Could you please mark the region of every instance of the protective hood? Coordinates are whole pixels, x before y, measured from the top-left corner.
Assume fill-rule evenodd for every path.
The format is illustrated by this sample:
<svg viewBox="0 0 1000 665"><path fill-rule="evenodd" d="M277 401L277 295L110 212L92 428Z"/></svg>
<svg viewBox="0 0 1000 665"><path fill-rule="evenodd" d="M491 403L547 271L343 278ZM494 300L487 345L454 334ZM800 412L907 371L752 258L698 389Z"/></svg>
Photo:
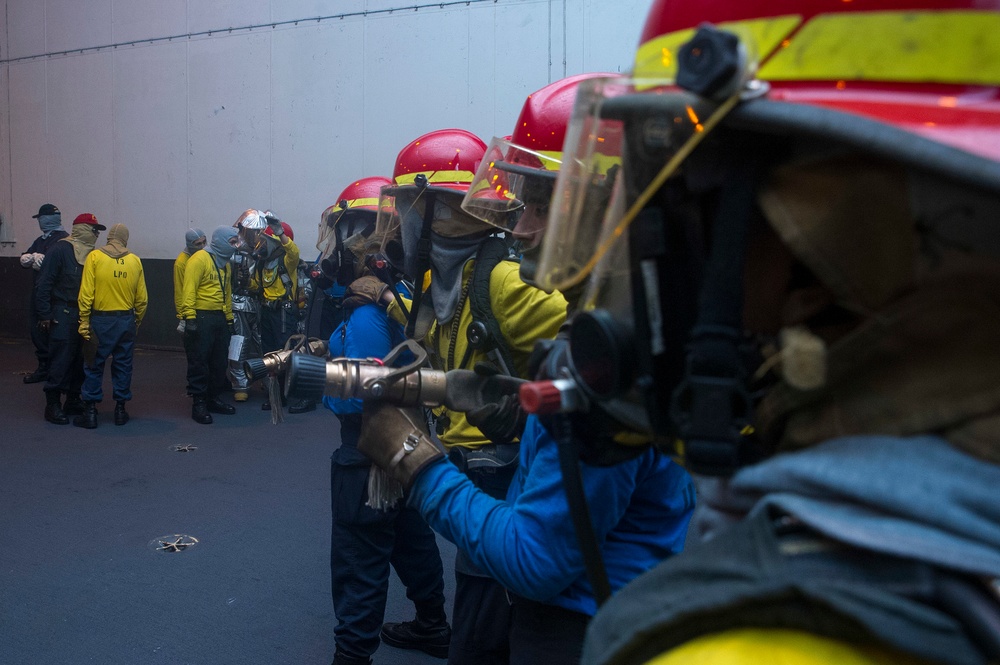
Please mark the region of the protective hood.
<svg viewBox="0 0 1000 665"><path fill-rule="evenodd" d="M40 229L46 236L53 231L61 229L61 214L46 215L39 215L37 219Z"/></svg>
<svg viewBox="0 0 1000 665"><path fill-rule="evenodd" d="M185 235L185 241L186 245L184 250L188 255L192 254L200 249L194 245L198 240L206 237L206 234L201 230L197 228L189 228Z"/></svg>
<svg viewBox="0 0 1000 665"><path fill-rule="evenodd" d="M83 265L87 256L95 247L97 237L93 230L93 226L81 224L79 225L73 225L70 236L60 241L70 242L73 246L75 259L80 265Z"/></svg>
<svg viewBox="0 0 1000 665"><path fill-rule="evenodd" d="M445 237L432 232L431 237L430 265L431 273L431 294L436 320L441 324L446 324L453 318L462 289L463 268L467 261L475 256L484 239L481 235L460 237Z"/></svg>
<svg viewBox="0 0 1000 665"><path fill-rule="evenodd" d="M109 231L107 241L105 246L100 250L113 258L119 258L128 254L127 245L129 236L129 232L127 228L124 224L119 223L112 226Z"/></svg>
<svg viewBox="0 0 1000 665"><path fill-rule="evenodd" d="M232 257L235 252L235 247L233 244L238 233L237 229L229 226L219 226L214 230L210 244L206 249L213 257L215 263L218 268L222 268Z"/></svg>

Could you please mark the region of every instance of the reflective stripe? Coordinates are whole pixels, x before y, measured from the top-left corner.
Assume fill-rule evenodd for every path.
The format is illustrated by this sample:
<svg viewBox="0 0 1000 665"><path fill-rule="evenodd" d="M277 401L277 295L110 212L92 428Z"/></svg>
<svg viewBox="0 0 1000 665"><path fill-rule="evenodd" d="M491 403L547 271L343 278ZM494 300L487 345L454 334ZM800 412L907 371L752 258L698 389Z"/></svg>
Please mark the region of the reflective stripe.
<svg viewBox="0 0 1000 665"><path fill-rule="evenodd" d="M818 15L799 27L803 19L796 15L720 23L718 27L738 34L751 50L751 58L763 62L757 77L766 80L850 80L955 83L1000 85L1000 13L983 10L956 10L952 11L907 11L835 13ZM659 36L641 45L637 51L633 75L638 78L676 78L676 50L694 35L695 29L686 29Z"/></svg>
<svg viewBox="0 0 1000 665"><path fill-rule="evenodd" d="M808 22L760 70L760 78L770 80L854 80L961 83L1000 85L1000 12L964 11L906 12L873 12L821 15Z"/></svg>
<svg viewBox="0 0 1000 665"><path fill-rule="evenodd" d="M563 155L562 151L552 151L538 150L536 152L545 158L540 160L545 170L555 171L559 171L561 167Z"/></svg>
<svg viewBox="0 0 1000 665"><path fill-rule="evenodd" d="M717 27L737 34L751 51L750 55L751 59L759 60L772 52L802 21L801 15L787 15L778 17L719 23ZM641 45L637 50L635 66L633 74L634 78L675 79L677 70L676 55L679 48L693 37L696 30L692 28L661 35Z"/></svg>
<svg viewBox="0 0 1000 665"><path fill-rule="evenodd" d="M355 208L364 206L368 206L377 207L379 202L379 198L376 198L363 198L353 199L348 201L348 208Z"/></svg>
<svg viewBox="0 0 1000 665"><path fill-rule="evenodd" d="M474 173L470 171L436 171L432 172L418 172L407 174L403 174L394 178L397 185L406 185L413 184L417 175L424 174L427 178L428 183L440 183L444 182L463 183L471 183L474 177Z"/></svg>

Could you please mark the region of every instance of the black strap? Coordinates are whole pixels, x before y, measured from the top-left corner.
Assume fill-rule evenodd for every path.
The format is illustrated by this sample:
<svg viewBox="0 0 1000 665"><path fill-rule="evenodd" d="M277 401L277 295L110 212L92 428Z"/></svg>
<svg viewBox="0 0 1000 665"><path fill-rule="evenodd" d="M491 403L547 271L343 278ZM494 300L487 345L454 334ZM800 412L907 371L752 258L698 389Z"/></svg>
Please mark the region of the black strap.
<svg viewBox="0 0 1000 665"><path fill-rule="evenodd" d="M493 310L490 294L490 281L493 270L503 260L512 260L509 246L503 238L491 236L481 243L477 252L468 294L473 323L467 333L469 337L464 356L459 367L465 367L474 348L488 352L496 350L506 367L500 369L512 374L514 370L514 360ZM473 335L482 335L474 343Z"/></svg>
<svg viewBox="0 0 1000 665"><path fill-rule="evenodd" d="M550 419L551 432L557 443L559 460L564 489L578 544L582 553L588 580L593 590L597 605L601 606L611 595L610 585L600 546L595 533L583 486L579 452L576 448L569 419L566 414L557 414Z"/></svg>
<svg viewBox="0 0 1000 665"><path fill-rule="evenodd" d="M417 243L417 274L412 276L414 280L414 289L411 312L406 324L405 336L412 339L415 335L415 328L423 295L423 278L430 265L431 239L431 232L434 219L435 198L433 192L428 192L426 177L419 173L415 182L420 191L414 205L420 196L427 196L422 223L420 236Z"/></svg>
<svg viewBox="0 0 1000 665"><path fill-rule="evenodd" d="M685 375L675 392L671 407L672 417L678 428L678 436L684 443L684 455L688 466L693 472L709 475L732 475L740 465L743 430L751 421L751 406L741 354L743 303L743 276L748 232L760 169L752 162L735 169L722 188L719 205L712 227L712 243L700 295L697 321L687 348Z"/></svg>

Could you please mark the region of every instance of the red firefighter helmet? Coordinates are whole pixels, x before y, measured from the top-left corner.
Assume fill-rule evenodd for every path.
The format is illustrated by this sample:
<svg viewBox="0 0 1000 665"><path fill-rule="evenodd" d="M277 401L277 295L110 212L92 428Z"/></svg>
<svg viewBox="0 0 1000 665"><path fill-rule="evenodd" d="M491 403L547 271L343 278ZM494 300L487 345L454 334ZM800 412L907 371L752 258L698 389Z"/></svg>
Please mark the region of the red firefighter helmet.
<svg viewBox="0 0 1000 665"><path fill-rule="evenodd" d="M544 235L555 181L563 162L563 146L579 88L583 82L598 79L615 78L619 75L607 73L586 73L565 78L550 84L529 95L525 101L512 134L502 139L494 138L489 145L486 155L462 204L463 210L501 229L512 230L514 238L521 243L522 258L519 272L525 282L535 285L538 248Z"/></svg>
<svg viewBox="0 0 1000 665"><path fill-rule="evenodd" d="M610 73L586 73L565 78L550 84L531 94L526 99L509 140L513 144L522 148L511 161L515 164L557 170L562 158L562 150L568 125L573 111L578 86L583 81L595 78L617 76ZM553 158L551 162L547 161L543 163L532 159L532 154Z"/></svg>
<svg viewBox="0 0 1000 665"><path fill-rule="evenodd" d="M321 213L321 226L324 225L333 228L346 210L365 210L377 213L380 195L382 187L392 185L392 181L388 178L381 176L373 176L360 179L353 182L344 189L337 198L335 203Z"/></svg>
<svg viewBox="0 0 1000 665"><path fill-rule="evenodd" d="M751 43L760 65L755 76L769 83L768 99L820 106L868 117L993 160L1000 159L1000 40L995 39L1000 29L1000 0L870 0L862 3L839 0L707 0L695 3L672 0L654 0L641 35L633 76L644 78L674 78L677 48L689 40L700 23L708 21L725 30L736 32Z"/></svg>
<svg viewBox="0 0 1000 665"><path fill-rule="evenodd" d="M413 185L418 175L423 175L430 186L446 188L463 192L467 190L486 150L486 143L470 132L459 129L443 129L430 132L419 137L403 148L397 156L393 172L393 179L396 185Z"/></svg>

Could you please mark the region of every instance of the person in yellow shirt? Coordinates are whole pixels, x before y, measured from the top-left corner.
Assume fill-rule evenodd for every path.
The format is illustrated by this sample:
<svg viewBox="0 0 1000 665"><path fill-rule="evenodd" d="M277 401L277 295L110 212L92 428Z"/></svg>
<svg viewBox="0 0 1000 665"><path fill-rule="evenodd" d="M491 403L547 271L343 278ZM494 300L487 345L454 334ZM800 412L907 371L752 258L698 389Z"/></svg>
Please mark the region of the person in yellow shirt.
<svg viewBox="0 0 1000 665"><path fill-rule="evenodd" d="M262 291L260 319L261 346L263 353L281 350L291 335L296 332L298 319L297 290L300 251L294 241L294 232L288 224L267 212L265 218L267 225L263 237L266 255L258 261L251 279L251 288ZM270 398L261 405L263 410L271 410Z"/></svg>
<svg viewBox="0 0 1000 665"><path fill-rule="evenodd" d="M235 251L237 230L230 226L220 226L215 229L209 246L192 254L187 263L184 276L180 314L185 323L184 336L185 349L188 354L187 392L193 397L192 418L200 424L212 424L212 413L231 415L235 413L235 407L218 399L227 382L226 373L231 332L233 324L231 268L230 261Z"/></svg>
<svg viewBox="0 0 1000 665"><path fill-rule="evenodd" d="M181 306L183 295L183 282L185 269L190 256L197 251L206 247L207 238L203 230L191 227L185 234L185 247L176 257L173 268L174 301L176 315L179 321L177 329L179 333L184 334L185 322L181 315Z"/></svg>
<svg viewBox="0 0 1000 665"><path fill-rule="evenodd" d="M83 413L74 419L75 426L91 429L98 427L97 403L101 402L103 395L102 384L106 360L112 356L113 396L116 402L114 417L115 425L125 425L129 419L125 404L132 398L131 385L133 365L133 350L137 330L147 309L148 297L141 260L127 249L129 229L121 223L111 226L105 246L88 254L84 264L78 301L80 309L79 333L85 341L85 362L84 366L85 378L82 388L82 397L85 403Z"/></svg>

